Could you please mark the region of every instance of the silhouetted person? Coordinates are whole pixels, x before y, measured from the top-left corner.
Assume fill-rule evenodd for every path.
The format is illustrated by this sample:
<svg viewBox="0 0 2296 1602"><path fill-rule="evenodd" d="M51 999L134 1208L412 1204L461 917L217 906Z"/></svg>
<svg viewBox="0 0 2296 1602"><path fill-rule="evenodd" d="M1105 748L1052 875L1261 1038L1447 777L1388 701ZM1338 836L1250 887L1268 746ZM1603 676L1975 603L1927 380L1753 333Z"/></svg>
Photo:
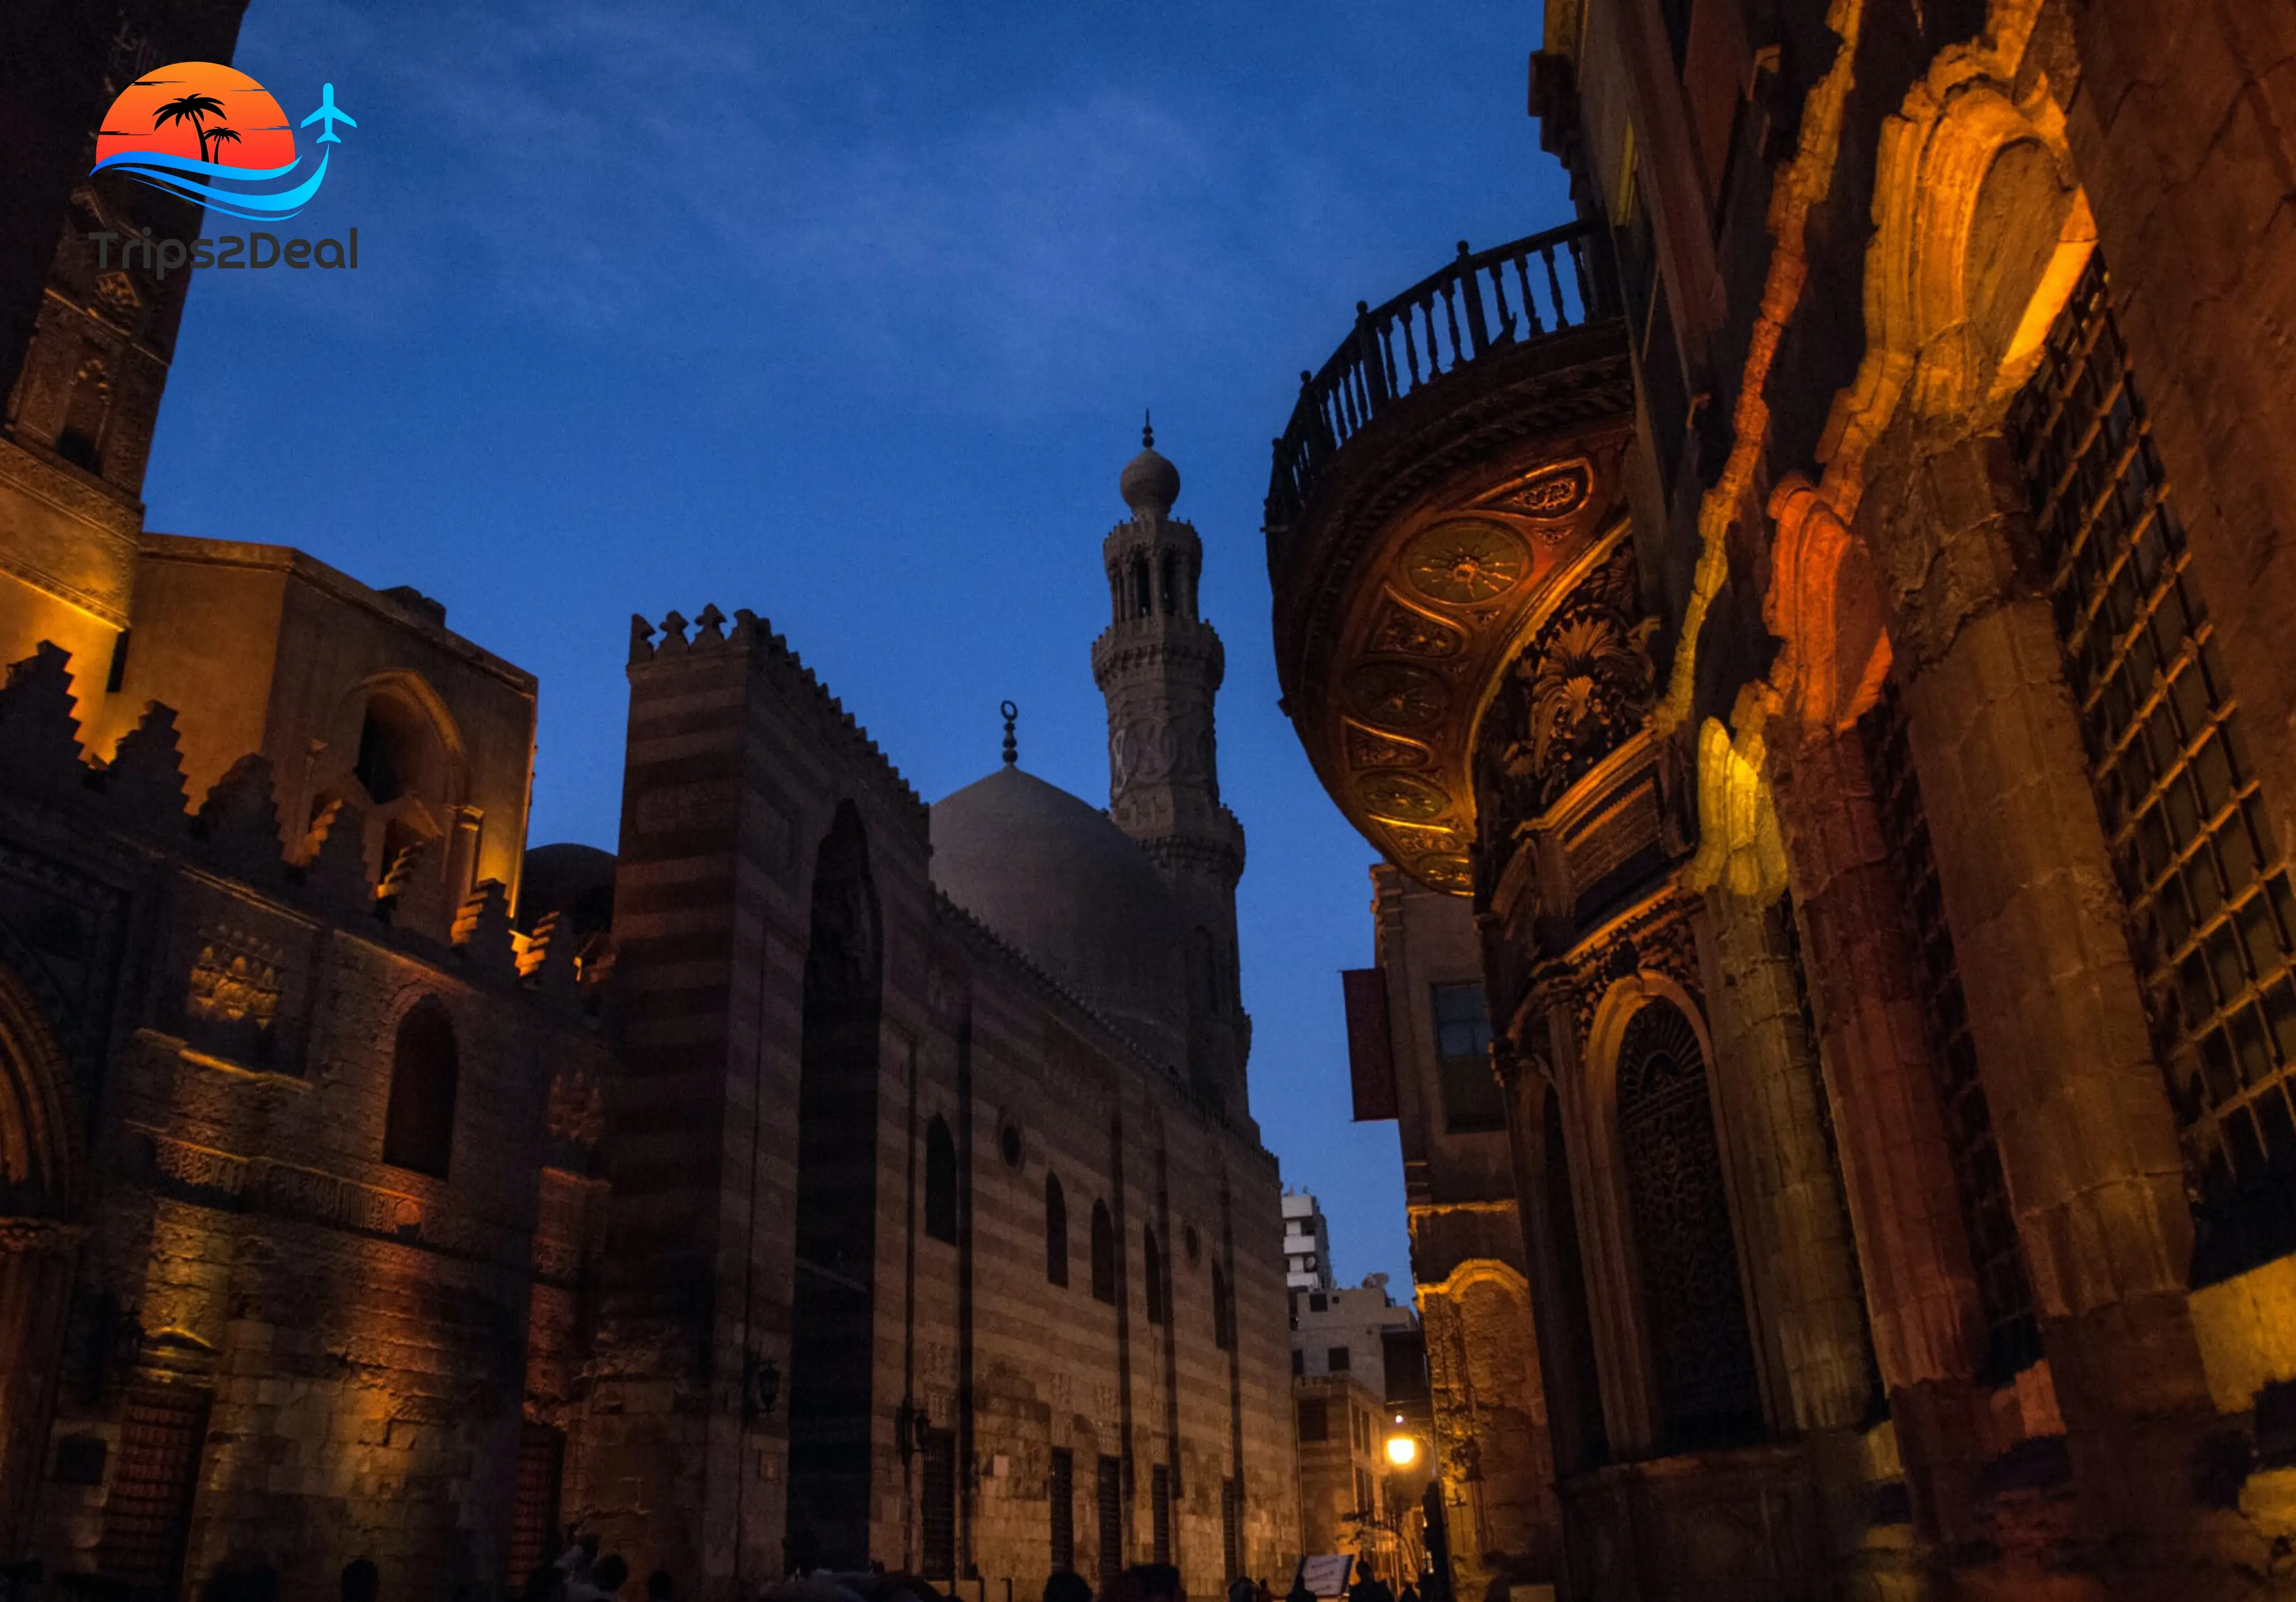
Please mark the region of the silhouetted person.
<svg viewBox="0 0 2296 1602"><path fill-rule="evenodd" d="M211 1573L201 1591L201 1602L277 1602L280 1587L279 1573L268 1558L254 1552L230 1553Z"/></svg>
<svg viewBox="0 0 2296 1602"><path fill-rule="evenodd" d="M380 1585L378 1567L371 1559L362 1557L354 1559L344 1566L340 1575L340 1591L341 1602L378 1602Z"/></svg>
<svg viewBox="0 0 2296 1602"><path fill-rule="evenodd" d="M1307 1587L1304 1578L1305 1562L1304 1557L1296 1568L1293 1584L1287 1595L1285 1602L1318 1602L1314 1593Z"/></svg>
<svg viewBox="0 0 2296 1602"><path fill-rule="evenodd" d="M1359 1557L1356 1567L1356 1578L1347 1593L1349 1602L1395 1602L1393 1591L1377 1577L1369 1560Z"/></svg>
<svg viewBox="0 0 2296 1602"><path fill-rule="evenodd" d="M598 1554L599 1538L595 1532L578 1534L570 1525L567 1548L557 1559L555 1565L569 1586L588 1583Z"/></svg>
<svg viewBox="0 0 2296 1602"><path fill-rule="evenodd" d="M1421 1595L1413 1579L1407 1577L1402 1589L1398 1597L1398 1602L1422 1602Z"/></svg>
<svg viewBox="0 0 2296 1602"><path fill-rule="evenodd" d="M1502 1552L1488 1552L1483 1555L1483 1564L1490 1571L1492 1578L1486 1584L1483 1602L1508 1602L1513 1581L1508 1556Z"/></svg>
<svg viewBox="0 0 2296 1602"><path fill-rule="evenodd" d="M1257 1584L1249 1577L1239 1575L1231 1581L1227 1592L1227 1602L1258 1602L1259 1595Z"/></svg>
<svg viewBox="0 0 2296 1602"><path fill-rule="evenodd" d="M1132 1565L1128 1573L1142 1602L1185 1602L1185 1595L1177 1566L1166 1563L1148 1563Z"/></svg>
<svg viewBox="0 0 2296 1602"><path fill-rule="evenodd" d="M649 1602L670 1602L673 1595L673 1582L671 1575L666 1569L658 1568L648 1575L645 1587Z"/></svg>
<svg viewBox="0 0 2296 1602"><path fill-rule="evenodd" d="M1042 1592L1043 1602L1093 1602L1093 1592L1088 1583L1072 1570L1063 1569L1050 1574Z"/></svg>
<svg viewBox="0 0 2296 1602"><path fill-rule="evenodd" d="M563 1602L568 1581L565 1570L556 1564L537 1566L528 1574L521 1593L521 1602Z"/></svg>
<svg viewBox="0 0 2296 1602"><path fill-rule="evenodd" d="M813 1572L820 1564L820 1540L808 1523L800 1522L787 1532L783 1541L785 1567L790 1577L802 1577Z"/></svg>

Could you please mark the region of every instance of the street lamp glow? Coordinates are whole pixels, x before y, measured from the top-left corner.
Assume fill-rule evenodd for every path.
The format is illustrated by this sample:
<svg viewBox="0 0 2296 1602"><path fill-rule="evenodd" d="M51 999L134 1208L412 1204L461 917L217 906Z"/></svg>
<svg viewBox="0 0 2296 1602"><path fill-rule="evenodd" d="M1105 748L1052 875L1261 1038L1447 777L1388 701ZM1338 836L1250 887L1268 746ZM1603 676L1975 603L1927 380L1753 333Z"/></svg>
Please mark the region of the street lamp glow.
<svg viewBox="0 0 2296 1602"><path fill-rule="evenodd" d="M1418 1453L1418 1443L1411 1434L1397 1434L1388 1437L1386 1443L1386 1454L1391 1465L1398 1468L1407 1468L1414 1462Z"/></svg>

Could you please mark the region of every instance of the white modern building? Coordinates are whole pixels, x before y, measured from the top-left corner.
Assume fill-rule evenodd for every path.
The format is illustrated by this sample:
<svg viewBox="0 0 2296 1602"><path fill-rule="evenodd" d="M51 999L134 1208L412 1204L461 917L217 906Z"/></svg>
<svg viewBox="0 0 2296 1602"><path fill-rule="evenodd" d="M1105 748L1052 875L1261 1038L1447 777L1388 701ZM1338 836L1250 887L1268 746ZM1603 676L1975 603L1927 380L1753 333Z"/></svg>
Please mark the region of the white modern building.
<svg viewBox="0 0 2296 1602"><path fill-rule="evenodd" d="M1281 1201L1284 1229L1284 1248L1287 1268L1287 1284L1292 1291L1331 1291L1333 1287L1327 1224L1316 1197L1307 1190L1286 1188Z"/></svg>
<svg viewBox="0 0 2296 1602"><path fill-rule="evenodd" d="M1294 1288L1291 1293L1294 1375L1309 1377L1349 1374L1382 1398L1389 1393L1387 1350L1392 1335L1416 1335L1419 1318L1412 1306L1397 1304L1387 1293L1388 1275L1374 1272L1359 1287L1311 1290ZM1420 1361L1416 1342L1412 1342L1407 1363Z"/></svg>

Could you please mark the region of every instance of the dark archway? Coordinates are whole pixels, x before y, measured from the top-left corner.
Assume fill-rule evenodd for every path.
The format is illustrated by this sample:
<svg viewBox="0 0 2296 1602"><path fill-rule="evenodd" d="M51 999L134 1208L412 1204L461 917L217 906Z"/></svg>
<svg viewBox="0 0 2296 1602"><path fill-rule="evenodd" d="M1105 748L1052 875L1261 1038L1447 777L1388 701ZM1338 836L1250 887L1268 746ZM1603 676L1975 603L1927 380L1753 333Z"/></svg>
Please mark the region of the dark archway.
<svg viewBox="0 0 2296 1602"><path fill-rule="evenodd" d="M928 1122L925 1143L924 1231L928 1236L953 1245L958 1238L958 1179L955 1144L947 1120L937 1114Z"/></svg>
<svg viewBox="0 0 2296 1602"><path fill-rule="evenodd" d="M0 1556L15 1557L27 1548L32 1491L41 1481L67 1307L70 1301L83 1186L80 1129L63 1051L49 1015L0 955Z"/></svg>
<svg viewBox="0 0 2296 1602"><path fill-rule="evenodd" d="M867 1566L873 1408L872 1321L876 1203L879 1034L882 980L881 915L870 871L865 831L856 809L842 802L816 854L804 980L795 1226L797 1263L791 1317L788 1529L793 1538L811 1537L825 1566L858 1571Z"/></svg>
<svg viewBox="0 0 2296 1602"><path fill-rule="evenodd" d="M1632 1015L1621 1040L1618 1074L1618 1116L1644 1317L1651 1342L1662 1447L1670 1452L1759 1440L1764 1428L1757 1373L1703 1053L1690 1020L1671 1002L1652 999Z"/></svg>
<svg viewBox="0 0 2296 1602"><path fill-rule="evenodd" d="M382 1154L384 1163L442 1179L447 1178L451 1157L459 1072L455 1037L444 1006L436 997L426 997L412 1006L400 1021L395 1041Z"/></svg>

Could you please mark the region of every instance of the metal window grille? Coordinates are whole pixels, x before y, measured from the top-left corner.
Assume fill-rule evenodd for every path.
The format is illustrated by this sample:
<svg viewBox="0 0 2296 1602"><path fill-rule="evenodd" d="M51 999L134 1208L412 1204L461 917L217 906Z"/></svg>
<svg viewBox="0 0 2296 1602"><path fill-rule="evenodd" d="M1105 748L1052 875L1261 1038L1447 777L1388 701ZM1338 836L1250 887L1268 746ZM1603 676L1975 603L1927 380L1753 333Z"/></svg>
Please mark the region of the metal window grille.
<svg viewBox="0 0 2296 1602"><path fill-rule="evenodd" d="M1172 1541L1172 1515L1170 1471L1168 1464L1152 1464L1152 1561L1160 1564L1171 1563Z"/></svg>
<svg viewBox="0 0 2296 1602"><path fill-rule="evenodd" d="M135 1387L127 1397L115 1470L104 1508L97 1567L103 1575L166 1596L174 1596L179 1585L211 1398L205 1389L172 1384L147 1384Z"/></svg>
<svg viewBox="0 0 2296 1602"><path fill-rule="evenodd" d="M954 1430L928 1430L923 1454L922 1526L923 1569L929 1578L947 1579L955 1575L956 1555L955 1484L955 1437Z"/></svg>
<svg viewBox="0 0 2296 1602"><path fill-rule="evenodd" d="M1939 874L1909 746L1904 711L1894 683L1887 683L1878 702L1860 722L1884 834L1895 866L1914 945L1952 1167L1988 1341L1980 1377L1998 1384L2038 1361L2042 1352L2030 1284L1980 1078L1950 932L1942 911Z"/></svg>
<svg viewBox="0 0 2296 1602"><path fill-rule="evenodd" d="M1642 1294L1654 1354L1669 1449L1687 1450L1759 1436L1762 1425L1758 1381L1702 1052L1687 1018L1671 1003L1652 1000L1629 1019L1620 1049L1618 1113Z"/></svg>
<svg viewBox="0 0 2296 1602"><path fill-rule="evenodd" d="M1431 991L1439 1080L1447 1133L1491 1132L1505 1128L1504 1097L1489 1058L1490 1031L1482 985L1472 982L1433 985Z"/></svg>
<svg viewBox="0 0 2296 1602"><path fill-rule="evenodd" d="M1050 1498L1050 1565L1054 1573L1074 1570L1073 1455L1069 1449L1054 1449L1051 1454Z"/></svg>
<svg viewBox="0 0 2296 1602"><path fill-rule="evenodd" d="M2034 524L2101 819L2129 914L2130 942L2180 1132L2195 1216L2194 1284L2212 1283L2296 1248L2296 1127L2287 1095L2296 1056L2296 898L2243 740L2239 705L2218 653L2169 489L2108 299L2109 276L2095 255L2048 337L2040 367L2012 409L2008 428L2031 494Z"/></svg>
<svg viewBox="0 0 2296 1602"><path fill-rule="evenodd" d="M1241 1494L1237 1481L1232 1477L1223 1481L1221 1496L1223 1561L1225 1573L1231 1578L1240 1575L1243 1569L1241 1544Z"/></svg>
<svg viewBox="0 0 2296 1602"><path fill-rule="evenodd" d="M528 1423L521 1425L514 1481L512 1523L508 1549L507 1578L513 1587L521 1585L529 1573L555 1558L554 1539L559 1533L558 1519L564 1443L563 1432L544 1425Z"/></svg>
<svg viewBox="0 0 2296 1602"><path fill-rule="evenodd" d="M1121 1463L1118 1458L1104 1455L1098 1458L1096 1475L1096 1503L1099 1574L1104 1583L1119 1578L1123 1567Z"/></svg>

